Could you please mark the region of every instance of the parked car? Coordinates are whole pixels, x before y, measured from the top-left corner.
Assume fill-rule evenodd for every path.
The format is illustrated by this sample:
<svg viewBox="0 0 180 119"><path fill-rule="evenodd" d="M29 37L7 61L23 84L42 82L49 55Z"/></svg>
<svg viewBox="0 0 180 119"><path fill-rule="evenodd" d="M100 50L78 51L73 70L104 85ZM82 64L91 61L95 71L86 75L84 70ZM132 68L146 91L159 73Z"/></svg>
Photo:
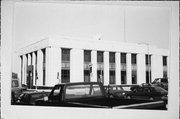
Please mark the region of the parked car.
<svg viewBox="0 0 180 119"><path fill-rule="evenodd" d="M27 91L25 92L24 92L21 94L16 102L17 105L35 105L35 101L38 99L41 99L49 95L50 92L46 92L42 91L41 92L33 91Z"/></svg>
<svg viewBox="0 0 180 119"><path fill-rule="evenodd" d="M155 101L162 100L166 102L167 104L167 99L168 91L158 86L148 85L138 85L140 86L135 86L131 87L131 89L132 91L127 94L126 97L126 98L131 99L150 100Z"/></svg>
<svg viewBox="0 0 180 119"><path fill-rule="evenodd" d="M109 86L104 86L104 88L109 97L118 98L126 98L126 93L132 90L130 90L130 85L107 85Z"/></svg>
<svg viewBox="0 0 180 119"><path fill-rule="evenodd" d="M59 84L55 85L48 97L43 98L45 99L40 99L35 101L35 104L39 106L51 106L70 107L79 107L98 108L106 108L125 109L166 109L166 106L164 102L163 101L159 101L155 102L146 100L126 99L111 98L107 97L102 83L98 82L77 82L75 83L67 83Z"/></svg>
<svg viewBox="0 0 180 119"><path fill-rule="evenodd" d="M159 86L167 90L168 90L168 78L156 78L152 83L152 85Z"/></svg>

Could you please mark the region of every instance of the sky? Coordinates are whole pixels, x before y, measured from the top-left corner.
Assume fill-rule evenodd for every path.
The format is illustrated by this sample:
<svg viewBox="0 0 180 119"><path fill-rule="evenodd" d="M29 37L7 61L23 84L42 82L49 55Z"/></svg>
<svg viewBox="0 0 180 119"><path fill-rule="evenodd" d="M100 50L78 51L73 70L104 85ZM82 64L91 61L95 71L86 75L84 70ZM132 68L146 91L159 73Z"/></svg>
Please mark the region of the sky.
<svg viewBox="0 0 180 119"><path fill-rule="evenodd" d="M134 7L128 6L128 7L117 5L113 5L79 4L54 4L40 3L42 4L34 3L30 4L30 3L18 3L15 5L14 18L14 36L15 38L14 47L18 49L20 47L29 42L34 42L33 38L55 34L60 35L75 37L89 38L93 38L97 36L101 36L101 40L108 40L124 42L137 43L148 43L156 46L162 48L168 48L169 44L170 16L170 12L168 8L164 7Z"/></svg>

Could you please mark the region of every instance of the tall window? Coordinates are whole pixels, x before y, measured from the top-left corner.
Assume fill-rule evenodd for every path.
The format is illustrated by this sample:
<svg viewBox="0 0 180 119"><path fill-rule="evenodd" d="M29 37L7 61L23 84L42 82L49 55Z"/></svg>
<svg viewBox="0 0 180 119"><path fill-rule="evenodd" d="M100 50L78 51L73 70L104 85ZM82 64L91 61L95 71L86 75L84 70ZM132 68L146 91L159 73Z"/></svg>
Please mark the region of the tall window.
<svg viewBox="0 0 180 119"><path fill-rule="evenodd" d="M145 56L146 64L146 83L151 83L151 55L147 55Z"/></svg>
<svg viewBox="0 0 180 119"><path fill-rule="evenodd" d="M111 63L115 63L115 52L110 52L109 55L109 62Z"/></svg>
<svg viewBox="0 0 180 119"><path fill-rule="evenodd" d="M136 61L137 63L136 58L136 54L131 54L131 58L132 70L132 84L137 84L137 66Z"/></svg>
<svg viewBox="0 0 180 119"><path fill-rule="evenodd" d="M43 85L45 85L45 74L46 70L45 72L46 66L45 68L46 64L46 49L42 49L43 57Z"/></svg>
<svg viewBox="0 0 180 119"><path fill-rule="evenodd" d="M89 50L84 50L84 82L90 82L90 72L91 74L90 70L91 58L91 51Z"/></svg>
<svg viewBox="0 0 180 119"><path fill-rule="evenodd" d="M127 82L126 69L126 53L121 53L121 84L126 84Z"/></svg>
<svg viewBox="0 0 180 119"><path fill-rule="evenodd" d="M38 76L37 71L37 51L35 51L35 85L37 85L37 80Z"/></svg>
<svg viewBox="0 0 180 119"><path fill-rule="evenodd" d="M167 56L163 56L163 66L167 66Z"/></svg>
<svg viewBox="0 0 180 119"><path fill-rule="evenodd" d="M162 59L163 57L163 77L167 77L167 56L163 56Z"/></svg>
<svg viewBox="0 0 180 119"><path fill-rule="evenodd" d="M97 62L103 62L103 52L101 51L97 51Z"/></svg>
<svg viewBox="0 0 180 119"><path fill-rule="evenodd" d="M109 78L109 84L115 84L115 52L110 52L109 55L109 61L110 65L109 63L110 67L109 65L110 71L109 69L110 78L109 76L110 80Z"/></svg>
<svg viewBox="0 0 180 119"><path fill-rule="evenodd" d="M131 62L132 64L136 64L136 54L132 54L131 57Z"/></svg>
<svg viewBox="0 0 180 119"><path fill-rule="evenodd" d="M70 70L65 70L64 68L61 72L61 75L62 83L69 83L70 81Z"/></svg>
<svg viewBox="0 0 180 119"><path fill-rule="evenodd" d="M151 55L147 55L145 56L146 58L146 65L151 64Z"/></svg>
<svg viewBox="0 0 180 119"><path fill-rule="evenodd" d="M105 53L101 51L97 51L97 81L100 82L104 83L104 63L103 65L104 60L103 53Z"/></svg>
<svg viewBox="0 0 180 119"><path fill-rule="evenodd" d="M84 53L84 62L91 62L91 51L89 50L85 50Z"/></svg>
<svg viewBox="0 0 180 119"><path fill-rule="evenodd" d="M121 53L121 63L127 64L126 63L126 53Z"/></svg>
<svg viewBox="0 0 180 119"><path fill-rule="evenodd" d="M61 52L62 58L61 56L62 60L61 58L62 61L61 74L61 82L64 83L70 82L70 49L62 49L62 54Z"/></svg>
<svg viewBox="0 0 180 119"><path fill-rule="evenodd" d="M70 61L70 49L62 49L62 61Z"/></svg>
<svg viewBox="0 0 180 119"><path fill-rule="evenodd" d="M20 56L21 62L21 82L22 84L23 72L23 56Z"/></svg>

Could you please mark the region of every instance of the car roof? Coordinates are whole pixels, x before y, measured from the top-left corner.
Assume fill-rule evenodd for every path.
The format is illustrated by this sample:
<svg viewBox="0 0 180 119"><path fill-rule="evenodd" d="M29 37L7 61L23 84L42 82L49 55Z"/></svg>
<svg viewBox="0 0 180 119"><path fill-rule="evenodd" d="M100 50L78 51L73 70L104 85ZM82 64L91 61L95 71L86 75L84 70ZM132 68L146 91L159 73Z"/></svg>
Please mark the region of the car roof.
<svg viewBox="0 0 180 119"><path fill-rule="evenodd" d="M74 82L72 83L67 83L57 84L54 86L58 86L71 85L87 85L98 84L102 85L102 83L100 82Z"/></svg>

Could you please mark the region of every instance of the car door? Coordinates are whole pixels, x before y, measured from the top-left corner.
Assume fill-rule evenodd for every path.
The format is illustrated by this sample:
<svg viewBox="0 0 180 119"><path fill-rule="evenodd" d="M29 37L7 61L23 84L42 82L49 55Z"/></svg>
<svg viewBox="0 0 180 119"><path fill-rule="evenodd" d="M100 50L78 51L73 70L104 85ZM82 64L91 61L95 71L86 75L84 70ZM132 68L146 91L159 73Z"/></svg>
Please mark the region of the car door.
<svg viewBox="0 0 180 119"><path fill-rule="evenodd" d="M131 97L135 99L140 99L140 100L144 98L144 94L143 89L142 87L139 87L135 89L132 94Z"/></svg>

